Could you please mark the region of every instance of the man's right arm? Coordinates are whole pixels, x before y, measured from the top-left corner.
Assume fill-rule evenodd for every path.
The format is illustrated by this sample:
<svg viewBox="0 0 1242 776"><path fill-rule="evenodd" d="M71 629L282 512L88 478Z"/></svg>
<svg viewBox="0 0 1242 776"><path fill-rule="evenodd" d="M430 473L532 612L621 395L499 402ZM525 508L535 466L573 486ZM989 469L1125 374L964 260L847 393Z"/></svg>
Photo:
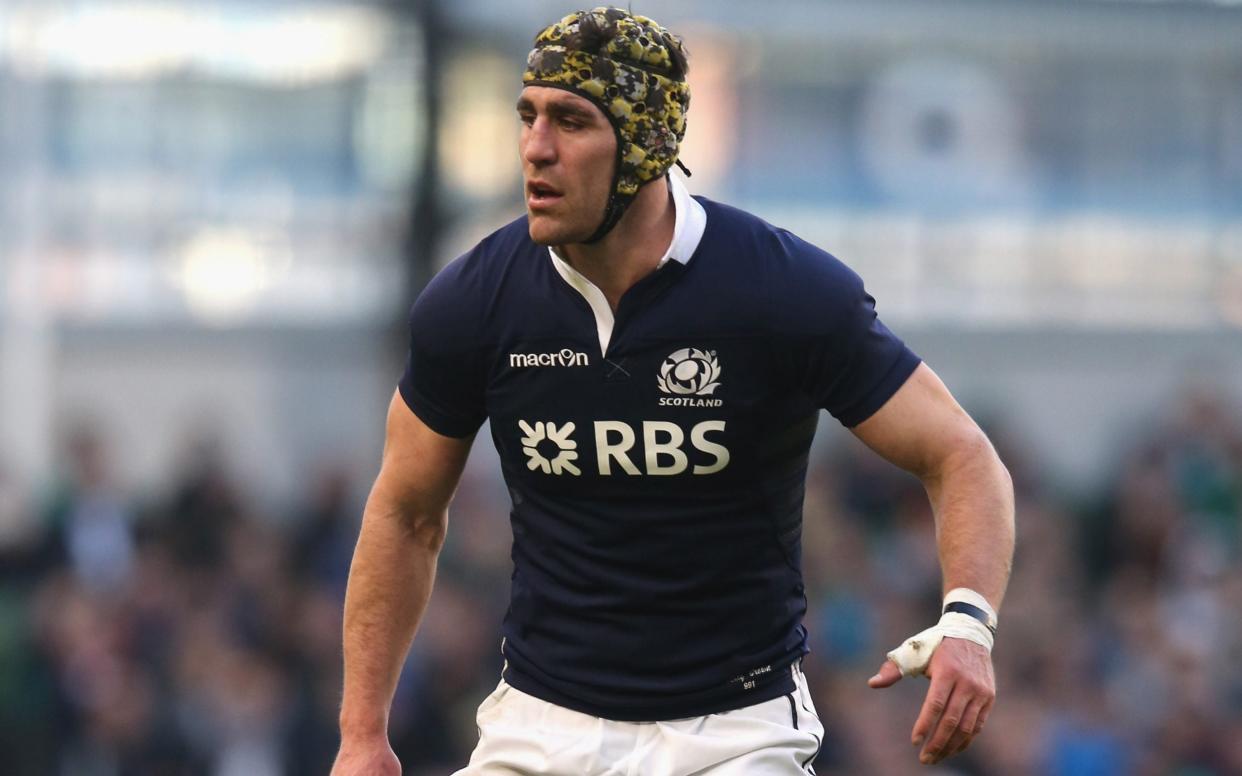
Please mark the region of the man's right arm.
<svg viewBox="0 0 1242 776"><path fill-rule="evenodd" d="M389 709L402 664L430 596L438 557L447 528L447 508L465 463L473 438L457 439L435 433L412 412L398 393L394 393L388 412L386 438L381 469L367 501L348 581L344 613L344 686L340 723L342 743L332 776L399 775L400 766L388 743L387 728Z"/></svg>

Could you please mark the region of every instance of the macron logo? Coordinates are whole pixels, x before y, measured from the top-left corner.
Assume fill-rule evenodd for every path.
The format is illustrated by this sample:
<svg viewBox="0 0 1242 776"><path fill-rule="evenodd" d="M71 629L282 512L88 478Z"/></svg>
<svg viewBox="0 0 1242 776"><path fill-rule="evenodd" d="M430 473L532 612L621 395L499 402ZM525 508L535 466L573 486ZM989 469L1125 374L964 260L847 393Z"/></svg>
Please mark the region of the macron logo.
<svg viewBox="0 0 1242 776"><path fill-rule="evenodd" d="M533 353L529 354L509 353L509 365L514 368L560 366L564 367L589 366L588 354L581 352L576 352L566 348L554 353Z"/></svg>

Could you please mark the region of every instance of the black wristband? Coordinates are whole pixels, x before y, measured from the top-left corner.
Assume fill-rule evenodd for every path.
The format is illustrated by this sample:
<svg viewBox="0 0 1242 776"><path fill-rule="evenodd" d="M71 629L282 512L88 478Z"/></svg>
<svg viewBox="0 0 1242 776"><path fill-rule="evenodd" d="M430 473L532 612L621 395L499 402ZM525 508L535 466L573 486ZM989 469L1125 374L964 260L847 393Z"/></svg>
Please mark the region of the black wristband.
<svg viewBox="0 0 1242 776"><path fill-rule="evenodd" d="M997 629L995 625L991 622L988 613L979 607L969 603L960 601L953 601L944 606L942 613L955 612L964 614L980 621L995 637Z"/></svg>

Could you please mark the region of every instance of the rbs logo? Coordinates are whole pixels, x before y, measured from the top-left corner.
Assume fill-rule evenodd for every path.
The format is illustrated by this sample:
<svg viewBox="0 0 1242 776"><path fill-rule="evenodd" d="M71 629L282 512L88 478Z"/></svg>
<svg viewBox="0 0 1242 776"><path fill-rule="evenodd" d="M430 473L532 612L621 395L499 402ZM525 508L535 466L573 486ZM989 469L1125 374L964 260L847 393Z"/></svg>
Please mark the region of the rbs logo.
<svg viewBox="0 0 1242 776"><path fill-rule="evenodd" d="M664 421L643 421L640 432L624 421L595 421L593 425L597 472L603 476L611 476L615 471L628 475L671 476L690 471L696 475L714 474L724 469L731 459L728 449L707 435L725 432L725 420L699 422L691 428L689 436L690 453L686 449L686 434L678 424ZM523 434L521 441L528 468L533 471L538 469L547 474L580 476L577 443L572 437L576 424L532 423L522 420L517 423Z"/></svg>

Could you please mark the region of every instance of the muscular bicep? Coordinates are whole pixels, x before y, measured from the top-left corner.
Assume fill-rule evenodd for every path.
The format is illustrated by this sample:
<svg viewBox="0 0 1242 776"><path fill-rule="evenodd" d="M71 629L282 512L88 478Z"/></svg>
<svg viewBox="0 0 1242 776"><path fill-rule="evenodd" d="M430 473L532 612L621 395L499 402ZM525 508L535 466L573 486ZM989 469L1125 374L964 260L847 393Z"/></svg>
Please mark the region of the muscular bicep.
<svg viewBox="0 0 1242 776"><path fill-rule="evenodd" d="M474 437L455 438L442 435L429 428L409 407L398 392L394 392L387 414L386 437L381 468L372 492L368 513L392 514L404 520L441 522L459 480Z"/></svg>
<svg viewBox="0 0 1242 776"><path fill-rule="evenodd" d="M956 454L989 444L980 429L955 400L939 377L925 364L920 364L897 392L878 410L850 430L873 450L892 463L923 478L935 475Z"/></svg>

